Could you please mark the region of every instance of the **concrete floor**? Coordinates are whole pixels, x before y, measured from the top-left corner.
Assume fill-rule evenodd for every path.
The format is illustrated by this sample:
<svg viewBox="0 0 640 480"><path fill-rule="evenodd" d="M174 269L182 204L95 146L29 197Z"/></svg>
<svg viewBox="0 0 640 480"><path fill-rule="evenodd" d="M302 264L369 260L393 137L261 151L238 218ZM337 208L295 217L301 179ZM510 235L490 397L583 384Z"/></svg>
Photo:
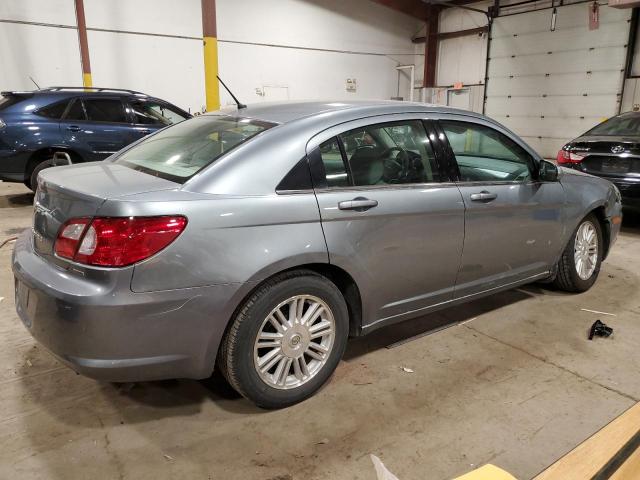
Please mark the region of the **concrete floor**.
<svg viewBox="0 0 640 480"><path fill-rule="evenodd" d="M345 358L330 383L314 398L286 410L265 412L238 397L217 377L204 382L175 381L119 386L92 381L72 373L33 341L14 313L13 280L10 268L11 245L0 249L0 395L0 478L41 479L107 478L144 479L178 478L286 480L297 479L375 479L369 453L377 454L400 480L449 479L490 461L522 479L530 478L640 399L640 322L640 221L626 225L594 288L583 295L568 295L534 286L512 291L383 330L351 342ZM0 183L0 242L30 225L32 197L23 186ZM613 338L587 341L587 329L598 317L616 329ZM389 349L385 346L447 322L455 326ZM615 313L613 318L580 311L580 307Z"/></svg>

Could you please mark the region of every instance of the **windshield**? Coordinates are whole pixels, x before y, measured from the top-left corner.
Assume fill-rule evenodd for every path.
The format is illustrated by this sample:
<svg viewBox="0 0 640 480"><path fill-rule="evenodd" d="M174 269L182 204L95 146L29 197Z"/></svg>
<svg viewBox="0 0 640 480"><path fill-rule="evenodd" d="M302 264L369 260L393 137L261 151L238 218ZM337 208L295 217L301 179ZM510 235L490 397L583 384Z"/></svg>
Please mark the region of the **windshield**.
<svg viewBox="0 0 640 480"><path fill-rule="evenodd" d="M271 128L274 124L255 120L232 117L207 115L196 117L167 128L152 136L119 155L113 162L134 169L176 182L182 183L226 153L266 129Z"/></svg>
<svg viewBox="0 0 640 480"><path fill-rule="evenodd" d="M640 115L634 114L629 115L623 115L611 118L593 128L593 129L589 131L584 135L620 136L640 136Z"/></svg>

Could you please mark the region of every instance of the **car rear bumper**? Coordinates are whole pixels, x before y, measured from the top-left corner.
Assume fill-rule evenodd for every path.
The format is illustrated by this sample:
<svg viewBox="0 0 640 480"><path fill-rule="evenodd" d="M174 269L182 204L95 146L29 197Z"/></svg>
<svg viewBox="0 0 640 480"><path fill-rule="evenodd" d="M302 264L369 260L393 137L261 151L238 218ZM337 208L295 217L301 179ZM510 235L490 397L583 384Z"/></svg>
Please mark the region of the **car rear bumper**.
<svg viewBox="0 0 640 480"><path fill-rule="evenodd" d="M621 192L623 208L629 210L640 211L640 176L634 175L621 176L619 175L607 175L587 170L581 167L579 163L575 165L562 165L564 166L588 173L607 180L614 184L619 190Z"/></svg>
<svg viewBox="0 0 640 480"><path fill-rule="evenodd" d="M76 372L97 379L109 381L143 381L174 378L206 378L212 373L219 344L232 311L229 301L240 288L235 284L144 293L134 293L129 288L123 289L120 280L115 281L106 274L104 282L87 279L45 261L33 251L31 231L26 231L16 241L12 262L16 289L16 310L22 321L35 339Z"/></svg>
<svg viewBox="0 0 640 480"><path fill-rule="evenodd" d="M631 210L640 210L640 177L636 179L627 178L623 179L611 177L603 177L615 184L619 190L622 197L622 203L624 209Z"/></svg>

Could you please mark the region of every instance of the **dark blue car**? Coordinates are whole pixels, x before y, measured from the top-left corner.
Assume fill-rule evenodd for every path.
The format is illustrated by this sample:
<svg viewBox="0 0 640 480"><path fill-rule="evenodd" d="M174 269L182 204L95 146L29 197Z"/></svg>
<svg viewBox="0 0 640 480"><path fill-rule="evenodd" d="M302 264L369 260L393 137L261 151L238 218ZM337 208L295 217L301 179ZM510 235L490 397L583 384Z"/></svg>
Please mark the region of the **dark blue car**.
<svg viewBox="0 0 640 480"><path fill-rule="evenodd" d="M23 182L29 187L35 189L38 172L54 165L102 160L118 150L152 132L191 117L189 113L165 101L131 90L99 88L53 87L29 92L2 92L0 99L0 180L11 182Z"/></svg>

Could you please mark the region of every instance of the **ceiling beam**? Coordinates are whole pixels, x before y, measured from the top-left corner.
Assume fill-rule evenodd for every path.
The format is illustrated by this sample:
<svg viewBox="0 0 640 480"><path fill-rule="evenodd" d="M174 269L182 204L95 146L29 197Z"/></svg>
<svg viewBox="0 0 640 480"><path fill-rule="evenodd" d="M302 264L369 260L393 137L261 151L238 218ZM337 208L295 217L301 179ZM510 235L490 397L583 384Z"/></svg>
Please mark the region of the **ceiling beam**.
<svg viewBox="0 0 640 480"><path fill-rule="evenodd" d="M488 32L488 26L479 27L456 31L437 33L438 40L442 40L461 37L463 36L480 35ZM427 40L425 36L418 37L412 38L412 42L416 44L423 43Z"/></svg>

